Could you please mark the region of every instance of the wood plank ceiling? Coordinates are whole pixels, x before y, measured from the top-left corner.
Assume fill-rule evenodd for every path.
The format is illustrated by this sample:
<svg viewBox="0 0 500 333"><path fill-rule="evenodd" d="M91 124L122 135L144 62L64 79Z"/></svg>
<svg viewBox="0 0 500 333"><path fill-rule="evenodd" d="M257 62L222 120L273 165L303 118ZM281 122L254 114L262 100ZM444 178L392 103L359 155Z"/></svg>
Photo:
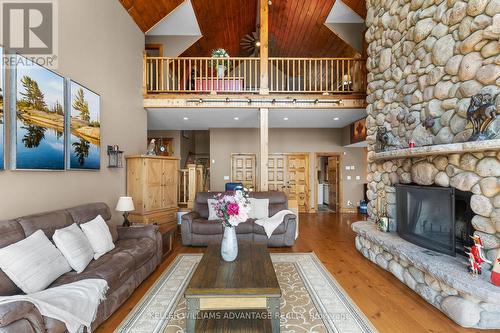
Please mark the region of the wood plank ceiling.
<svg viewBox="0 0 500 333"><path fill-rule="evenodd" d="M270 56L281 57L352 57L357 52L344 42L329 29L324 24L335 0L273 0L269 12ZM240 46L241 39L246 35L256 30L258 0L191 0L203 36L181 56L210 56L212 50L221 47L226 49L231 56L247 56ZM148 30L174 9L181 4L183 0L119 0L138 25L144 32ZM347 5L362 17L366 17L365 0L343 0Z"/></svg>

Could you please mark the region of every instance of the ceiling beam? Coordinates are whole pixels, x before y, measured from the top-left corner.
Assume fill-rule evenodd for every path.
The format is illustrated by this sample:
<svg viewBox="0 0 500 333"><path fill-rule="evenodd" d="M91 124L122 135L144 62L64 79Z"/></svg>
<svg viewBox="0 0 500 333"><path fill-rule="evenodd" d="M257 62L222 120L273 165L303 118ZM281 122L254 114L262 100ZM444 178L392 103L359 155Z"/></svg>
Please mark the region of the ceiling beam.
<svg viewBox="0 0 500 333"><path fill-rule="evenodd" d="M268 60L269 54L269 5L268 0L259 0L260 2L260 63L260 95L269 95L269 77L268 68L269 64Z"/></svg>

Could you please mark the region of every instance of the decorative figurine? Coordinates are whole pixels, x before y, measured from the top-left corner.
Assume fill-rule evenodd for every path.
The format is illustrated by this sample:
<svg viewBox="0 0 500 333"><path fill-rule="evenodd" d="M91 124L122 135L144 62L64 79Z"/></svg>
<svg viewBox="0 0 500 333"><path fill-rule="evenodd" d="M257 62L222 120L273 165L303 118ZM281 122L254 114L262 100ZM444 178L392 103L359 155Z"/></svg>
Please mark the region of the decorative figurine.
<svg viewBox="0 0 500 333"><path fill-rule="evenodd" d="M468 270L473 274L481 274L481 264L485 262L491 264L491 261L487 260L483 252L484 245L480 236L476 235L470 237L474 240L474 245L471 247L464 247L469 251L465 252L469 254L469 265ZM475 263L470 262L472 257Z"/></svg>
<svg viewBox="0 0 500 333"><path fill-rule="evenodd" d="M400 147L401 145L399 141L394 135L393 133L388 131L386 127L382 126L380 126L377 131L376 138L376 140L379 146L379 150L377 151L387 151L389 147L390 148L394 148L395 149Z"/></svg>
<svg viewBox="0 0 500 333"><path fill-rule="evenodd" d="M469 258L468 260L469 260L468 270L472 275L476 275L481 274L481 266L476 262L474 257L472 253L470 252L466 252Z"/></svg>
<svg viewBox="0 0 500 333"><path fill-rule="evenodd" d="M489 139L491 135L486 134L490 124L496 119L496 107L494 102L494 98L489 94L478 94L471 97L471 101L469 107L467 111L467 119L472 125L473 129L473 133L469 140L470 141L480 141Z"/></svg>
<svg viewBox="0 0 500 333"><path fill-rule="evenodd" d="M498 249L497 255L493 265L493 267L491 275L491 280L492 284L497 285L495 286L500 286L500 249Z"/></svg>
<svg viewBox="0 0 500 333"><path fill-rule="evenodd" d="M148 146L147 151L147 155L150 156L156 156L156 143L155 145L156 140L152 138Z"/></svg>
<svg viewBox="0 0 500 333"><path fill-rule="evenodd" d="M409 144L409 148L414 148L415 146L415 141L412 139L410 139Z"/></svg>
<svg viewBox="0 0 500 333"><path fill-rule="evenodd" d="M435 122L435 119L433 117L429 116L424 120L423 124L426 129L430 129L434 126Z"/></svg>

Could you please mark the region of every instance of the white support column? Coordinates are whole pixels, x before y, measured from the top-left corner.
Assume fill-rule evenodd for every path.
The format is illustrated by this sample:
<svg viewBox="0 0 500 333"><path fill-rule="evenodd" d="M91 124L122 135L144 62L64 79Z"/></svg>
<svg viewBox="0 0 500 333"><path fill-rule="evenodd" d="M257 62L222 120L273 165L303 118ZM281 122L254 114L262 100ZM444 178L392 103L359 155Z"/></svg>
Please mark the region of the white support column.
<svg viewBox="0 0 500 333"><path fill-rule="evenodd" d="M269 109L260 109L259 113L260 117L260 152L259 161L260 159L259 168L260 179L259 184L259 191L268 191L268 160L269 154L268 129L268 119Z"/></svg>

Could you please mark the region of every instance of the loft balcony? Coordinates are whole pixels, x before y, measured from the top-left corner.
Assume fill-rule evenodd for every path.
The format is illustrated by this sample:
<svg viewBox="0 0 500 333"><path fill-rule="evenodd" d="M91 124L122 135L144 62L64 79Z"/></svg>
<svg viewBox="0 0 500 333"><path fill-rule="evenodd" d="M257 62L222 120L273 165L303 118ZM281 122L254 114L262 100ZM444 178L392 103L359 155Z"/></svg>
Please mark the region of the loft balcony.
<svg viewBox="0 0 500 333"><path fill-rule="evenodd" d="M365 59L353 58L283 58L271 57L265 62L268 68L262 68L263 59L255 57L239 57L221 58L199 57L154 57L144 56L144 86L145 108L162 107L221 107L225 106L236 107L308 107L327 107L356 108L365 107L366 85Z"/></svg>

